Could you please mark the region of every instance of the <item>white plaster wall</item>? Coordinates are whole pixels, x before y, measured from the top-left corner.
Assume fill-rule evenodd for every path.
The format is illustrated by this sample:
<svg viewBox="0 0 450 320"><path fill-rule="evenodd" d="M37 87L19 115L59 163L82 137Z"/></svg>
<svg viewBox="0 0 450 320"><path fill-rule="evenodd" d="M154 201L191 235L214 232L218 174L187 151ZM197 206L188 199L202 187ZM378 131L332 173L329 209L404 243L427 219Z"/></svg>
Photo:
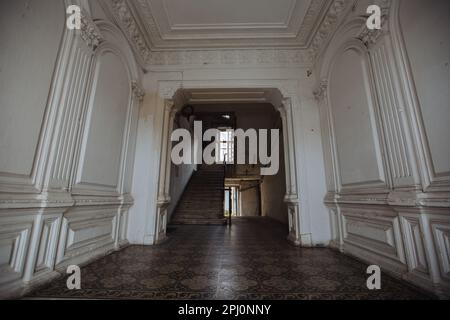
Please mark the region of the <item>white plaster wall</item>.
<svg viewBox="0 0 450 320"><path fill-rule="evenodd" d="M262 215L269 217L287 225L288 223L288 218L287 207L283 200L286 193L284 158L284 151L282 131L280 129L280 144L279 148L280 152L280 169L276 175L264 177L264 181L261 187L262 199Z"/></svg>
<svg viewBox="0 0 450 320"><path fill-rule="evenodd" d="M192 176L196 167L195 165L187 165L183 164L183 165L174 166L173 164L171 174L171 182L170 189L171 203L168 208L169 222L176 208L176 207L182 196L184 191Z"/></svg>
<svg viewBox="0 0 450 320"><path fill-rule="evenodd" d="M129 207L134 203L130 192L139 103L143 93L140 89L140 74L129 46L119 30L108 21L98 20L94 23L86 2L78 2L85 14L84 23L89 25L88 34L78 31L71 31L65 28L65 1L45 0L40 2L18 1L1 1L0 39L2 46L0 57L0 236L0 297L11 297L23 294L40 284L65 273L66 266L72 264L82 265L113 250L117 250L128 244L126 236Z"/></svg>
<svg viewBox="0 0 450 320"><path fill-rule="evenodd" d="M342 186L379 180L383 169L378 167L380 154L376 130L376 122L370 89L370 85L363 54L353 49L348 49L337 58L332 69L329 86L330 98L337 152L340 176Z"/></svg>
<svg viewBox="0 0 450 320"><path fill-rule="evenodd" d="M299 179L300 189L300 211L309 212L309 215L301 215L300 228L305 228L301 232L305 234L310 233L312 238L313 245L328 245L331 238L330 221L327 209L324 204L324 198L327 192L322 141L322 136L318 105L313 94L318 74L313 73L310 77L305 77L300 81L297 88L299 100L299 108L295 109L293 113L294 128L297 136L296 160L298 169L300 173ZM300 74L304 76L307 71L303 70Z"/></svg>
<svg viewBox="0 0 450 320"><path fill-rule="evenodd" d="M132 186L131 190L134 197L134 204L130 211L129 222L127 232L127 236L130 243L150 245L154 243L155 233L155 220L159 177L160 151L162 135L163 102L161 97L158 96L158 77L169 80L178 80L178 73L161 73L152 77L146 75L143 79L143 87L145 91L145 96L139 111L139 118L136 142L136 150Z"/></svg>
<svg viewBox="0 0 450 320"><path fill-rule="evenodd" d="M83 145L84 153L81 171L80 182L117 187L119 182L119 178L121 161L121 155L123 146L122 142L127 118L127 107L130 97L130 80L126 70L120 58L111 52L105 51L99 57L99 62L96 66L95 75L95 80L93 90L94 94L90 102L89 118L89 128L85 135L86 143Z"/></svg>
<svg viewBox="0 0 450 320"><path fill-rule="evenodd" d="M0 102L2 115L0 119L0 145L2 156L0 160L0 172L4 174L30 176L34 165L34 156L37 151L39 140L39 133L42 127L49 93L58 50L63 32L64 20L62 13L64 9L62 3L49 0L42 1L40 5L27 5L28 1L2 1L0 5L0 37L2 44L2 49L0 53ZM36 59L36 52L40 53L40 59Z"/></svg>
<svg viewBox="0 0 450 320"><path fill-rule="evenodd" d="M341 25L322 53L316 66L318 75L316 94L319 103L328 191L326 198L332 224L332 246L346 253L380 266L383 270L443 296L449 296L449 251L443 244L448 238L450 206L449 181L449 134L448 130L449 108L448 38L449 22L448 1L394 1L380 4L387 19L381 32L368 32L360 15L366 8L366 2L361 2Z"/></svg>
<svg viewBox="0 0 450 320"><path fill-rule="evenodd" d="M258 195L258 191L257 187L251 188L249 187L255 186L257 182L253 181L249 182L242 182L241 185L240 199L241 209L240 216L247 217L255 217L259 216L259 207L260 207Z"/></svg>
<svg viewBox="0 0 450 320"><path fill-rule="evenodd" d="M406 50L410 64L415 87L417 91L418 101L430 150L435 175L450 175L450 128L448 124L450 120L450 109L449 105L450 97L449 85L450 81L449 54L450 50L450 23L449 19L450 3L444 0L433 1L432 5L424 1L415 0L411 1L402 1L400 7L400 24L404 38Z"/></svg>

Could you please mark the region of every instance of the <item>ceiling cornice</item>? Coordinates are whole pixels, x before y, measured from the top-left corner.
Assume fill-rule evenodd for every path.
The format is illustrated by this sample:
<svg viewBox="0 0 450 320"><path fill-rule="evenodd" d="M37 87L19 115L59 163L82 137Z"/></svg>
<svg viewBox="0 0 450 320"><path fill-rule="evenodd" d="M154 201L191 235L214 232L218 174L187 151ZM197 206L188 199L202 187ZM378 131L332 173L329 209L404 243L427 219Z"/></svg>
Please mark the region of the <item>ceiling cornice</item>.
<svg viewBox="0 0 450 320"><path fill-rule="evenodd" d="M312 66L315 59L339 23L353 5L354 1L348 0L326 0L327 5L320 21L313 21L313 14L306 14L303 24L310 26L314 26L312 30L301 27L299 36L305 38L309 35L307 40L308 44L305 48L280 48L275 44L270 47L249 47L194 49L158 50L149 34L149 28L158 33L157 26L148 21L143 21L140 4L147 3L147 0L100 0L105 8L123 31L133 48L142 66L146 69L156 66L215 66L219 65L226 66L238 65L253 66L299 66L303 67ZM309 10L317 10L314 6L320 4L320 0L313 0Z"/></svg>
<svg viewBox="0 0 450 320"><path fill-rule="evenodd" d="M184 35L167 35L160 29L148 0L134 0L134 5L138 8L137 12L140 20L145 22L146 30L152 40L152 50L201 49L235 49L244 47L249 48L263 48L274 47L296 49L306 49L309 45L312 35L325 15L333 0L312 0L300 24L290 32L271 32L259 34L250 34L244 30L240 33L232 34L220 33L190 36Z"/></svg>
<svg viewBox="0 0 450 320"><path fill-rule="evenodd" d="M340 22L347 12L354 6L355 0L334 0L329 9L319 28L315 34L313 39L308 49L310 55L313 61L319 54L329 39L332 34L337 28Z"/></svg>

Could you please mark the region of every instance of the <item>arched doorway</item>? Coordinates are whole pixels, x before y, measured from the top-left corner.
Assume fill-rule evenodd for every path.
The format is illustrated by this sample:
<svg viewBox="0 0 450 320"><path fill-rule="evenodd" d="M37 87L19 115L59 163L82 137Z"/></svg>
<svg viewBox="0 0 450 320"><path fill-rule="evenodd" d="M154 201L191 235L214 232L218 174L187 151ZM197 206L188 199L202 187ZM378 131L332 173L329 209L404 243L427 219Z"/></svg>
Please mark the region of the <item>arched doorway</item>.
<svg viewBox="0 0 450 320"><path fill-rule="evenodd" d="M279 113L282 121L285 169L286 192L284 199L288 209L289 234L288 238L294 245L311 246L311 237L309 232L301 236L300 227L301 220L308 219L306 211L304 217L300 217L300 202L298 194L298 186L294 132L292 114L293 103L297 103L296 97L283 95L281 91L273 87L253 88L244 87L236 88L210 87L203 83L190 84L182 87L178 82L172 89L161 92L161 103L164 110L162 128L161 150L160 157L157 202L157 212L155 218L155 244L166 240L166 231L168 220L168 208L171 203L170 192L171 158L171 142L170 137L173 127L175 115L186 105L202 101L219 102L251 102L270 103Z"/></svg>

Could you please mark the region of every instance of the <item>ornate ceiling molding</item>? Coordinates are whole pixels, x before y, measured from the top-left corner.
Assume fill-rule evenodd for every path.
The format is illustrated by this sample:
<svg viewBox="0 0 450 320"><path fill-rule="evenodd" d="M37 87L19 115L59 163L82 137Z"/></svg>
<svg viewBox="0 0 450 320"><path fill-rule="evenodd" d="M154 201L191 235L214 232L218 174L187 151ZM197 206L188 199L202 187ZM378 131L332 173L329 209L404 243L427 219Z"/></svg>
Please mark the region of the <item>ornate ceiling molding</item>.
<svg viewBox="0 0 450 320"><path fill-rule="evenodd" d="M316 57L317 57L329 39L333 32L337 27L342 18L348 10L350 8L353 6L354 1L346 0L334 0L321 24L319 29L316 33L309 48L309 53L314 61Z"/></svg>
<svg viewBox="0 0 450 320"><path fill-rule="evenodd" d="M198 50L203 49L232 49L241 47L252 48L262 48L275 47L295 49L306 49L311 41L312 35L317 28L320 21L322 19L333 0L312 0L303 17L296 28L290 32L285 33L281 32L265 34L256 34L243 36L239 37L239 34L226 34L220 35L216 34L203 37L196 36L195 38L191 38L187 35L180 36L174 38L164 33L158 24L151 7L149 0L135 0L134 4L137 14L137 18L142 21L152 43L152 49L157 50L194 49Z"/></svg>
<svg viewBox="0 0 450 320"><path fill-rule="evenodd" d="M153 52L149 60L149 65L154 66L177 66L181 65L186 66L229 66L238 65L242 66L281 65L290 65L307 66L311 65L311 60L307 53L303 50L298 50L256 49L235 49L233 50L202 50L180 51L171 51Z"/></svg>
<svg viewBox="0 0 450 320"><path fill-rule="evenodd" d="M345 14L352 6L355 1L343 0L313 0L303 23L306 27L302 27L298 36L304 38L309 35L309 45L303 49L279 48L273 44L271 48L230 48L191 50L175 50L157 51L149 34L159 32L154 19L148 17L149 13L142 9L149 6L147 0L101 0L105 5L129 40L143 67L148 68L155 66L276 66L289 66L310 67ZM316 20L318 9L323 11L324 2L328 6L319 25Z"/></svg>
<svg viewBox="0 0 450 320"><path fill-rule="evenodd" d="M104 40L103 36L97 26L92 20L86 12L82 11L81 14L81 23L80 36L84 41L88 47L95 51L95 50Z"/></svg>
<svg viewBox="0 0 450 320"><path fill-rule="evenodd" d="M392 0L380 0L379 3L382 12L381 19L381 29L370 30L364 25L358 37L365 45L369 49L385 34L389 33L389 28L388 24L390 8L391 8Z"/></svg>
<svg viewBox="0 0 450 320"><path fill-rule="evenodd" d="M103 1L110 10L119 26L125 33L131 44L134 50L139 55L140 59L144 64L148 64L150 59L151 53L151 49L146 40L143 33L138 24L135 17L130 8L126 0L111 0L107 1Z"/></svg>
<svg viewBox="0 0 450 320"><path fill-rule="evenodd" d="M316 101L320 102L325 100L327 98L328 82L326 79L322 79L317 88L313 93L316 100Z"/></svg>
<svg viewBox="0 0 450 320"><path fill-rule="evenodd" d="M135 81L132 81L131 85L133 96L137 98L138 101L143 101L143 100L145 96L145 92L143 88Z"/></svg>
<svg viewBox="0 0 450 320"><path fill-rule="evenodd" d="M261 29L282 31L288 33L293 30L298 30L303 19L298 19L298 15L302 13L298 0L290 0L289 10L282 20L267 22L269 21L251 22L231 22L187 23L179 23L175 22L170 12L170 10L166 0L149 0L155 20L159 21L160 30L170 31L196 31L200 29L204 30L206 34L211 33L215 33L215 30L223 31L248 30L256 30ZM166 34L161 34L164 39L170 38L170 35ZM224 1L223 4L228 5L234 5L229 1ZM309 0L300 2L300 4L305 5ZM161 12L164 19L161 19ZM281 7L286 8L286 6Z"/></svg>

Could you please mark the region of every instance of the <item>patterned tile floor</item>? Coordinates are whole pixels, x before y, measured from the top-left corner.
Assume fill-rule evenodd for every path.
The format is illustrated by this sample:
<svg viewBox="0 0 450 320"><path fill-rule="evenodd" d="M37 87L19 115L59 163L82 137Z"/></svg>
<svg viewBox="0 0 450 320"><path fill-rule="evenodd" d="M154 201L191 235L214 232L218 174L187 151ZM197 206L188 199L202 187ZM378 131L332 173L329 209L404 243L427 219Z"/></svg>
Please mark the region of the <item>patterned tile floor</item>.
<svg viewBox="0 0 450 320"><path fill-rule="evenodd" d="M366 287L366 265L330 249L308 249L291 246L285 239L285 227L267 219L258 219L240 219L234 222L232 228L220 226L175 226L171 228L168 241L158 246L132 246L95 261L82 269L82 290L70 291L66 289L64 278L55 281L48 286L29 296L34 298L134 299L332 299L430 299L431 297L404 283L382 274L382 291L369 291Z"/></svg>

